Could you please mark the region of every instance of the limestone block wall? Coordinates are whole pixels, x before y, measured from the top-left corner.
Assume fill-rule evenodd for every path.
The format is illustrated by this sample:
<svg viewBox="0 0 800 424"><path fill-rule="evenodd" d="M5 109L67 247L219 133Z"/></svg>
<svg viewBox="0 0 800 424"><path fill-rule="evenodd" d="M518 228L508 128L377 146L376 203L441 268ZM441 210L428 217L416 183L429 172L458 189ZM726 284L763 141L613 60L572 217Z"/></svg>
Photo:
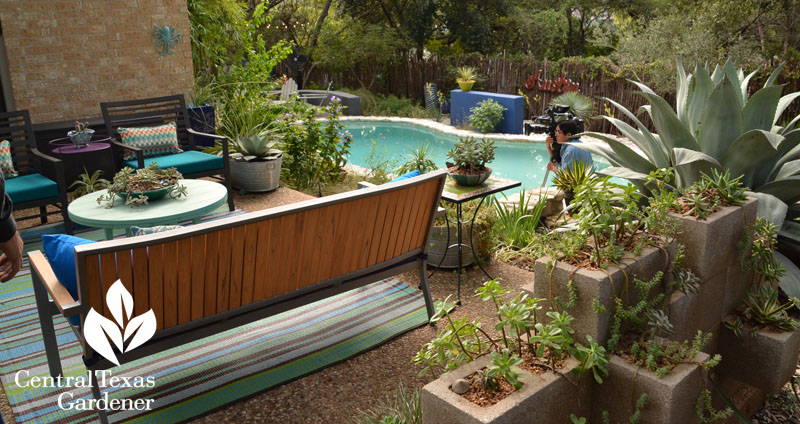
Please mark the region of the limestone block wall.
<svg viewBox="0 0 800 424"><path fill-rule="evenodd" d="M185 0L0 0L0 14L16 110L29 109L34 123L81 119L101 116L99 103L105 101L127 100L174 94L189 94L194 84L187 5ZM160 55L162 47L155 45L154 27L173 26L182 37L171 55Z"/></svg>

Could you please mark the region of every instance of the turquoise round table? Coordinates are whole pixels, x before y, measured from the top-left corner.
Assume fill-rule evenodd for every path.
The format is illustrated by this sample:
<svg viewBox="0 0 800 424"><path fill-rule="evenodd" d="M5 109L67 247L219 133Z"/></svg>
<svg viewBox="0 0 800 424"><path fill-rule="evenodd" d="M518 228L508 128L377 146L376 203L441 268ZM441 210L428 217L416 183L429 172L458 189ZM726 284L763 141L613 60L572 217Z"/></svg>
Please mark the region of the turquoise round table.
<svg viewBox="0 0 800 424"><path fill-rule="evenodd" d="M201 217L217 209L227 201L227 191L224 185L213 181L197 180L180 180L180 184L186 186L188 195L180 198L172 199L168 197L153 201L146 205L130 207L124 204L124 200L119 195L115 201L115 207L107 208L97 202L97 197L108 194L106 190L90 193L79 198L70 203L68 207L68 215L73 222L90 227L101 228L105 230L105 236L107 240L113 239L113 229L118 228L124 228L127 236L131 236L130 226L148 227L160 225L170 225L191 219L195 224L199 223Z"/></svg>

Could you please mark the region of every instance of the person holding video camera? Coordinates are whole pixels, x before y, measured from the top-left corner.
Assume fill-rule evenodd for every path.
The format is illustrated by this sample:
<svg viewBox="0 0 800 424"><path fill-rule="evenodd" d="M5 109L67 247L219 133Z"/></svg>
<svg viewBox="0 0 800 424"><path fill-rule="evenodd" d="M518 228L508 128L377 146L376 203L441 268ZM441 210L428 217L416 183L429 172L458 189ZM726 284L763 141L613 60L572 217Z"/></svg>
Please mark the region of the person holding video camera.
<svg viewBox="0 0 800 424"><path fill-rule="evenodd" d="M560 145L560 152L561 160L557 164L552 161L547 164L547 169L554 172L572 166L573 162L581 161L588 166L593 164L592 154L575 145L581 142L580 138L570 141L570 137L579 132L577 123L572 120L564 120L557 123L555 131L555 140L549 135L546 140L546 145L551 158L553 155L553 145L554 141Z"/></svg>

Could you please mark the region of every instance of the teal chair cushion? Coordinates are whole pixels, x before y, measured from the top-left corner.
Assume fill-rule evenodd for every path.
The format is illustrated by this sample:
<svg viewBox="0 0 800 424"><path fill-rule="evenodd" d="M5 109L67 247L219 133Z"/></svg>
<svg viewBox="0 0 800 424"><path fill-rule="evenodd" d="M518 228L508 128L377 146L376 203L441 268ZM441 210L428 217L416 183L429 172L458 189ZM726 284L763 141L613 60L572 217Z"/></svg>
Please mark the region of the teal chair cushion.
<svg viewBox="0 0 800 424"><path fill-rule="evenodd" d="M57 183L37 173L34 173L13 178L6 181L6 192L11 197L12 202L16 204L58 196L59 192Z"/></svg>
<svg viewBox="0 0 800 424"><path fill-rule="evenodd" d="M186 152L163 156L153 157L144 159L144 164L147 168L151 162L156 162L159 168L176 168L182 174L189 174L217 169L222 169L224 166L223 158L219 156L204 153L196 151L186 151ZM138 170L138 164L136 160L123 161L123 166L127 166Z"/></svg>

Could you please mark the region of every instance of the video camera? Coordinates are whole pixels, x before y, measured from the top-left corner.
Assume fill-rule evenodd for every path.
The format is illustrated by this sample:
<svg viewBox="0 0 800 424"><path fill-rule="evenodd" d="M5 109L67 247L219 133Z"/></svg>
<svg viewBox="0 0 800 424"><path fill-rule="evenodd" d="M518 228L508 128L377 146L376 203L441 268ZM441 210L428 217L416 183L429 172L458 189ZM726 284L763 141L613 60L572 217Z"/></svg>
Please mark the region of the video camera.
<svg viewBox="0 0 800 424"><path fill-rule="evenodd" d="M555 140L555 131L558 123L564 120L572 120L578 125L578 132L584 132L584 124L582 120L576 118L569 111L570 107L567 105L556 104L545 109L544 114L534 119L532 124L527 124L527 134L547 134ZM552 149L551 161L557 164L561 162L561 155L560 153L561 145L553 142Z"/></svg>

